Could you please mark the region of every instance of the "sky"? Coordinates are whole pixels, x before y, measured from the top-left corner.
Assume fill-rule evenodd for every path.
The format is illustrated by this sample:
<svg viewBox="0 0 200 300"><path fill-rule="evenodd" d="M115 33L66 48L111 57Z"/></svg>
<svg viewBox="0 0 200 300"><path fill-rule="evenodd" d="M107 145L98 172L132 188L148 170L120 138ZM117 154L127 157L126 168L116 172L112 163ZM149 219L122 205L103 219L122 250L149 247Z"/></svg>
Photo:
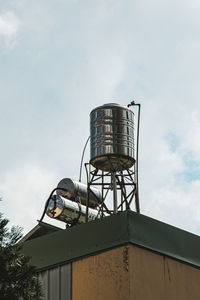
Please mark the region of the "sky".
<svg viewBox="0 0 200 300"><path fill-rule="evenodd" d="M42 214L46 200L52 190L63 177L78 179L80 162L82 151L89 134L89 115L92 109L103 104L113 102L126 105L133 100L141 104L141 112L139 158L139 186L141 213L172 225L200 235L200 62L200 0L162 0L123 0L43 0L39 1L27 0L0 0L0 133L1 139L0 158L0 211L10 220L10 224L23 227L25 234L36 225ZM85 161L89 160L89 148L87 148ZM51 219L46 216L43 221L52 223ZM53 222L59 227L61 222Z"/></svg>

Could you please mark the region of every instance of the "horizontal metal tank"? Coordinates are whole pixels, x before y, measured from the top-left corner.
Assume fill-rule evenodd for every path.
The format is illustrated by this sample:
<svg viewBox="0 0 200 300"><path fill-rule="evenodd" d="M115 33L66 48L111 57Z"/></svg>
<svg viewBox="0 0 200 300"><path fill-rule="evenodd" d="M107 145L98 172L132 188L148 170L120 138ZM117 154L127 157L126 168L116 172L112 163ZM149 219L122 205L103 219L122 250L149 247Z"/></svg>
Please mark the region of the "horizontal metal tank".
<svg viewBox="0 0 200 300"><path fill-rule="evenodd" d="M110 103L93 109L90 115L90 163L96 168L105 171L115 172L116 171L120 171L131 168L135 162L134 155L134 114L132 110L128 108L115 103Z"/></svg>
<svg viewBox="0 0 200 300"><path fill-rule="evenodd" d="M87 185L72 179L68 178L63 178L58 184L57 188L62 188L57 190L57 195L63 196L65 198L74 201L79 202L84 205L86 205L87 201L88 194ZM94 208L99 204L102 202L102 198L101 193L98 189L94 187L90 187L88 200L89 200L88 206ZM65 191L61 190L64 189L67 191Z"/></svg>
<svg viewBox="0 0 200 300"><path fill-rule="evenodd" d="M53 195L49 202L48 207L47 205L46 213L49 217L62 221L66 223L70 223L77 219L78 217L78 223L83 223L85 222L86 208L85 206L79 204L79 203L72 201L66 199L61 196L55 195ZM92 221L93 220L97 217L98 213L98 211L90 208L88 210L88 221Z"/></svg>

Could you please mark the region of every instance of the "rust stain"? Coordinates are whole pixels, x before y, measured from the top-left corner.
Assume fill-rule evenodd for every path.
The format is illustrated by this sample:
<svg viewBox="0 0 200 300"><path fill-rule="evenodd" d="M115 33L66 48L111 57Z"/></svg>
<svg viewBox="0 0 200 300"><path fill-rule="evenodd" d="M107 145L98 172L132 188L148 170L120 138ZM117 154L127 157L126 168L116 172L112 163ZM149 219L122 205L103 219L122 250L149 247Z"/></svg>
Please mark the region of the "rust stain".
<svg viewBox="0 0 200 300"><path fill-rule="evenodd" d="M171 278L169 266L168 261L167 264L167 268L169 281L171 281Z"/></svg>
<svg viewBox="0 0 200 300"><path fill-rule="evenodd" d="M125 248L124 246L123 253L123 257L124 269L128 272L129 271L129 267L128 262L129 264L128 257L129 259L128 254L128 249L129 251L128 246L126 246Z"/></svg>
<svg viewBox="0 0 200 300"><path fill-rule="evenodd" d="M164 272L164 278L166 274L165 273L166 273L165 266L165 256L163 256L163 262Z"/></svg>
<svg viewBox="0 0 200 300"><path fill-rule="evenodd" d="M171 281L171 277L170 270L168 262L165 258L165 255L163 258L164 275L164 278L167 274L169 281ZM166 266L167 268L167 273L166 270Z"/></svg>

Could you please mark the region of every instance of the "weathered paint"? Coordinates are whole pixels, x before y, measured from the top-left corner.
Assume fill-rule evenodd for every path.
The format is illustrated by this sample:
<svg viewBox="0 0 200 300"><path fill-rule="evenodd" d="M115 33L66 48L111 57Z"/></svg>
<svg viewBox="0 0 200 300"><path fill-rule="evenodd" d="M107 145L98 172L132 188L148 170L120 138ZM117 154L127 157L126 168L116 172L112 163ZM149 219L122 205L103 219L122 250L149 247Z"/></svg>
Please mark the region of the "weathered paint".
<svg viewBox="0 0 200 300"><path fill-rule="evenodd" d="M120 247L115 249L103 252L103 253L73 262L72 267L72 299L75 300L108 300L124 300L128 299L129 287L129 274L127 268L126 251L126 247Z"/></svg>
<svg viewBox="0 0 200 300"><path fill-rule="evenodd" d="M200 269L157 253L132 245L128 245L106 251L102 253L75 261L72 265L72 300L102 300L106 299L113 300L170 300L195 300L199 299L200 289L199 285L200 279Z"/></svg>
<svg viewBox="0 0 200 300"><path fill-rule="evenodd" d="M200 269L192 266L156 253L149 251L145 249L130 245L128 248L128 252L130 287L130 298L126 299L135 300L180 300L196 300L200 298L199 293L200 295Z"/></svg>
<svg viewBox="0 0 200 300"><path fill-rule="evenodd" d="M71 300L71 264L67 264L67 265L58 266L58 267L44 271L39 273L39 279L41 282L43 289L44 296L44 300Z"/></svg>

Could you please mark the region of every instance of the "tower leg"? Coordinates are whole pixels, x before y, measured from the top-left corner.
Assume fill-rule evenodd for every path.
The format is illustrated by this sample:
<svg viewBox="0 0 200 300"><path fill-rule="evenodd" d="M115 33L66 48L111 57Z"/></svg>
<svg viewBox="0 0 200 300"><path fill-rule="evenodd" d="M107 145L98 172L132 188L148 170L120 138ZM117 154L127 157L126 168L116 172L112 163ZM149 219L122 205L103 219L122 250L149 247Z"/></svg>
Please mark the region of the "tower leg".
<svg viewBox="0 0 200 300"><path fill-rule="evenodd" d="M116 172L113 172L112 174L113 190L113 203L114 213L117 213L117 205L118 207L117 202L117 189L116 176Z"/></svg>

